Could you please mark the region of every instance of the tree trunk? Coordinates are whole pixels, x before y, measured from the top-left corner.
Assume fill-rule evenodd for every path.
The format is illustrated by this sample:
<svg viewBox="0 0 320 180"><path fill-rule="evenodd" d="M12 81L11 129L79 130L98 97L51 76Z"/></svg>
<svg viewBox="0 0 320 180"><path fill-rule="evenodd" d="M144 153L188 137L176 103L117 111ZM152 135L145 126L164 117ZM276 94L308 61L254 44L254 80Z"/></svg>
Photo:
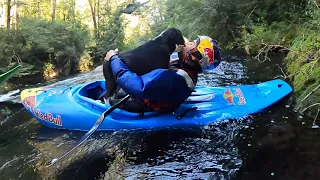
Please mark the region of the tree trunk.
<svg viewBox="0 0 320 180"><path fill-rule="evenodd" d="M95 0L88 0L90 7L93 21L94 25L94 31L96 37L97 34L97 28L96 13L96 7Z"/></svg>
<svg viewBox="0 0 320 180"><path fill-rule="evenodd" d="M14 0L15 6L15 19L16 23L15 24L16 28L18 28L19 20L20 22L19 15L19 7L17 1L18 0Z"/></svg>
<svg viewBox="0 0 320 180"><path fill-rule="evenodd" d="M100 21L100 0L98 0L97 5L97 36L100 37L99 33Z"/></svg>
<svg viewBox="0 0 320 180"><path fill-rule="evenodd" d="M38 0L38 18L41 18L41 14L40 5L40 0Z"/></svg>
<svg viewBox="0 0 320 180"><path fill-rule="evenodd" d="M10 24L11 16L10 12L11 8L11 0L8 0L7 3L7 20L6 21L7 25L7 29L10 29Z"/></svg>
<svg viewBox="0 0 320 180"><path fill-rule="evenodd" d="M5 26L6 16L6 5L5 0L2 0L1 3L1 9L0 14L1 12L0 17L0 27L3 26Z"/></svg>
<svg viewBox="0 0 320 180"><path fill-rule="evenodd" d="M53 0L52 3L52 22L56 21L55 20L55 16L56 12L55 14L56 8L56 0Z"/></svg>
<svg viewBox="0 0 320 180"><path fill-rule="evenodd" d="M76 1L74 0L72 2L72 15L73 17L71 18L76 19Z"/></svg>

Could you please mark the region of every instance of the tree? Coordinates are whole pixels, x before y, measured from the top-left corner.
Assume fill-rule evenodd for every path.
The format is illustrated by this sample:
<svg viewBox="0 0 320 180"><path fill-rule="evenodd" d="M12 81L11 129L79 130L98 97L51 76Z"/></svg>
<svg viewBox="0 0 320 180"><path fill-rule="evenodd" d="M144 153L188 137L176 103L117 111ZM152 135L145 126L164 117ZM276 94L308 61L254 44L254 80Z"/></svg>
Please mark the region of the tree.
<svg viewBox="0 0 320 180"><path fill-rule="evenodd" d="M41 18L41 11L40 4L40 0L38 0L37 4L38 10L38 18Z"/></svg>
<svg viewBox="0 0 320 180"><path fill-rule="evenodd" d="M19 13L19 2L18 4L17 0L14 0L15 8L15 15L16 27L17 29L20 20Z"/></svg>
<svg viewBox="0 0 320 180"><path fill-rule="evenodd" d="M57 4L56 0L52 0L52 22L56 21L55 20L56 14L56 2Z"/></svg>
<svg viewBox="0 0 320 180"><path fill-rule="evenodd" d="M88 2L90 6L91 13L94 26L94 31L96 37L98 33L97 24L96 9L97 11L96 5L96 1L94 0L88 0Z"/></svg>
<svg viewBox="0 0 320 180"><path fill-rule="evenodd" d="M7 0L7 12L6 16L7 18L6 22L7 26L7 29L10 29L11 13L10 14L11 10L11 0Z"/></svg>

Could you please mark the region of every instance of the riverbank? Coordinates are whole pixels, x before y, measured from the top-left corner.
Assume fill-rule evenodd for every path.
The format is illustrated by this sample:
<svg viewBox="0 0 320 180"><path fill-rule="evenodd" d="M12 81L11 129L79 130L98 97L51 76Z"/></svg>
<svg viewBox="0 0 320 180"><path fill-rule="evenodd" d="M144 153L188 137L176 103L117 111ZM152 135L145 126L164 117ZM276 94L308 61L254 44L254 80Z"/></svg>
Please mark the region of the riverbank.
<svg viewBox="0 0 320 180"><path fill-rule="evenodd" d="M319 45L314 46L315 43L319 43L315 35L311 35L303 41L296 42L292 47L290 52L285 60L289 74L285 76L293 81L295 95L296 97L296 111L306 114L314 118L318 118L320 107L320 61L319 63L320 56L320 52Z"/></svg>
<svg viewBox="0 0 320 180"><path fill-rule="evenodd" d="M283 62L284 67L278 66L282 73L280 78L288 80L292 82L294 88L295 106L296 111L314 118L316 119L319 114L320 104L320 37L319 33L320 11L318 4L310 4L310 7L306 8L307 15L304 19L296 20L298 22L290 21L292 22L284 21L274 22L269 24L259 23L252 25L250 30L245 29L241 32L241 36L237 41L239 48L243 49L251 56L262 62L269 61L273 62L269 57L270 53L285 53L286 56Z"/></svg>
<svg viewBox="0 0 320 180"><path fill-rule="evenodd" d="M320 55L320 48L306 45L307 38L303 43L299 42L294 43L292 46L287 48L283 46L278 46L280 52L276 53L272 52L267 52L262 48L261 52L265 54L259 56L256 54L250 56L254 57L263 64L266 61L274 61L269 58L271 54L275 54L284 53L280 51L286 51L284 61L283 59L282 66L278 63L277 66L282 73L279 78L290 81L293 85L295 102L295 111L301 113L302 115L306 115L315 119L319 118L320 102L320 61L319 63ZM273 44L268 47L274 46Z"/></svg>

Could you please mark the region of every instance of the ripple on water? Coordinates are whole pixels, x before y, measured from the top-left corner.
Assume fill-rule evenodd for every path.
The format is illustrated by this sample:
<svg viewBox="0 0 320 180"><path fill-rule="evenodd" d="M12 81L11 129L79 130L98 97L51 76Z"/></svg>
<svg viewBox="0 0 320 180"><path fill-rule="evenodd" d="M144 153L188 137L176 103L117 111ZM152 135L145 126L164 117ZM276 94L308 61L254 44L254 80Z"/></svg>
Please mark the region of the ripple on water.
<svg viewBox="0 0 320 180"><path fill-rule="evenodd" d="M125 156L115 164L121 164L122 170L110 168L106 175L105 180L115 176L109 174L119 174L127 179L137 179L141 178L152 179L210 179L214 178L223 179L228 179L234 177L243 163L238 152L236 143L242 138L240 130L245 128L250 121L249 117L245 119L240 119L234 122L227 121L222 123L216 123L197 130L177 130L173 129L154 132L147 135L143 132L133 135L124 134L130 138L122 140L126 142L121 146L124 147L123 152L127 152ZM123 158L125 159L126 163L123 163ZM136 139L136 141L130 140L131 139ZM114 166L119 168L119 165ZM139 141L139 147L137 145Z"/></svg>

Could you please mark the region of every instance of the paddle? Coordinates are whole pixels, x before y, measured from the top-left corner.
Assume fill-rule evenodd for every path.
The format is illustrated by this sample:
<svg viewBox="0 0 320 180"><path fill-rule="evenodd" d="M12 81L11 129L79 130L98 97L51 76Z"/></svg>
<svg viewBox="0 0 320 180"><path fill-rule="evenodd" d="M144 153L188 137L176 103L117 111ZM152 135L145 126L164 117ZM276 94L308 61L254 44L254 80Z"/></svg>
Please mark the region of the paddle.
<svg viewBox="0 0 320 180"><path fill-rule="evenodd" d="M103 92L97 99L99 99L99 100L103 98L107 93L107 90Z"/></svg>
<svg viewBox="0 0 320 180"><path fill-rule="evenodd" d="M52 160L50 164L45 167L48 167L56 163L62 159L66 156L71 152L81 145L90 135L94 133L97 128L101 125L105 118L107 116L118 107L123 103L130 98L130 95L127 95L121 100L115 104L107 110L101 114L96 122L92 128L73 146L67 151L64 155L57 159L56 158Z"/></svg>
<svg viewBox="0 0 320 180"><path fill-rule="evenodd" d="M0 74L0 84L4 83L5 82L15 74L22 66L23 65L18 64L20 65L18 65L10 70L2 74Z"/></svg>

